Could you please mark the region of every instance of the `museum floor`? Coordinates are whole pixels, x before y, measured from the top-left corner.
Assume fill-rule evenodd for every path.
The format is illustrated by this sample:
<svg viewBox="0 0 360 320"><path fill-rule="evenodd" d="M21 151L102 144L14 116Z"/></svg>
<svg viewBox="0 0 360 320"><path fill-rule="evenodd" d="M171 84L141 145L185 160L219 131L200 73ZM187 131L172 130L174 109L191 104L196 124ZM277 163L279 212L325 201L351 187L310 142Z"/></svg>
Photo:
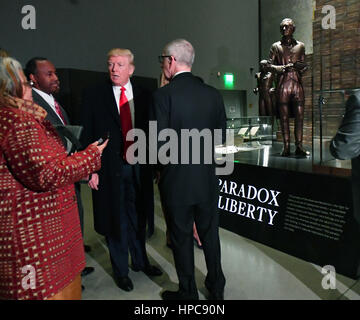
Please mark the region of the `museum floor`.
<svg viewBox="0 0 360 320"><path fill-rule="evenodd" d="M322 283L325 275L321 273L321 267L307 262L247 239L223 229L220 229L223 268L227 281L225 291L225 299L232 300L360 300L360 282L336 273L336 289L323 290ZM129 276L134 284L134 290L130 292L123 291L116 286L113 280L109 255L104 238L96 233L93 229L93 222L90 190L86 185L82 185L82 193L85 210L85 242L93 249L86 255L87 265L95 267L95 271L82 279L85 287L83 294L83 300L159 300L161 292L168 289L177 290L177 278L171 250L165 245L165 224L160 205L157 187L155 187L155 233L147 242L147 251L152 264L159 266L164 271L163 276L150 278L141 272L136 273L130 270ZM195 258L195 273L201 301L205 299L206 291L204 284L206 268L202 250L194 246Z"/></svg>

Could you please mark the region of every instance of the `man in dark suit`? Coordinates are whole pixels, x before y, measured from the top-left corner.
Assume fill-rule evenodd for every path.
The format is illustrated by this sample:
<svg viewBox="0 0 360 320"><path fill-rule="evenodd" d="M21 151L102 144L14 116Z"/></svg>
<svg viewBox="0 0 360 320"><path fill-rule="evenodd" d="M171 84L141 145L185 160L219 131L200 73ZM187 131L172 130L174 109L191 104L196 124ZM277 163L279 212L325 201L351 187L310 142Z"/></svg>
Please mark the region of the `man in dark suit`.
<svg viewBox="0 0 360 320"><path fill-rule="evenodd" d="M154 92L152 108L153 118L157 121L158 131L169 129L175 130L180 143L183 130L210 131L211 139L211 145L204 148L206 137L200 147L191 152L194 139L187 150L179 145L177 163L167 164L160 168L159 188L164 205L170 221L170 235L179 283L179 290L175 292L165 290L162 295L164 300L197 300L198 296L194 273L193 224L195 220L198 233L203 246L208 273L206 277L205 284L210 293L209 299L223 299L225 280L221 265L220 252L220 244L218 232L218 212L217 205L219 189L215 171L213 138L215 129L221 129L225 140L226 117L224 105L221 95L216 89L205 84L191 73L191 69L195 54L192 46L187 40L179 39L171 42L164 47L163 54L159 57L165 77L170 79L170 83ZM190 163L186 164L180 160L185 154L189 155ZM165 143L158 142L159 156L159 161L163 163L160 156L161 150ZM192 162L199 155L200 163ZM210 165L205 161L208 157L212 160Z"/></svg>
<svg viewBox="0 0 360 320"><path fill-rule="evenodd" d="M82 122L84 129L82 136L83 144L98 139L105 134L109 134L110 139L105 153L102 154L102 167L100 171L92 175L89 184L92 189L95 230L106 237L116 284L125 291L133 290L133 284L128 275L128 253L130 252L133 271L142 271L149 276L155 276L163 274L158 268L150 265L145 249L146 211L144 198L146 194L149 177L149 171L146 165L130 165L126 153L130 143L126 139L127 132L132 128L143 129L146 133L148 129L149 99L151 93L129 80L135 69L133 55L130 50L116 48L109 52L107 61L110 81L86 91L83 97Z"/></svg>
<svg viewBox="0 0 360 320"><path fill-rule="evenodd" d="M345 112L342 122L335 136L332 140L330 146L330 152L335 158L344 160L347 159L352 159L352 187L354 203L354 208L355 218L360 225L360 89L350 96L346 103Z"/></svg>
<svg viewBox="0 0 360 320"><path fill-rule="evenodd" d="M33 101L39 105L47 111L47 115L45 119L51 122L55 126L59 126L70 125L70 121L66 112L55 99L53 95L57 93L60 89L60 83L57 76L55 67L52 62L42 57L34 57L28 61L25 68L25 72L27 79L31 82L33 87L32 91ZM80 189L80 183L75 183L75 188L82 234L84 234L83 217L83 208ZM82 276L88 275L94 271L94 267L86 267L82 272ZM63 131L57 130L63 142L66 149L68 140L64 137Z"/></svg>

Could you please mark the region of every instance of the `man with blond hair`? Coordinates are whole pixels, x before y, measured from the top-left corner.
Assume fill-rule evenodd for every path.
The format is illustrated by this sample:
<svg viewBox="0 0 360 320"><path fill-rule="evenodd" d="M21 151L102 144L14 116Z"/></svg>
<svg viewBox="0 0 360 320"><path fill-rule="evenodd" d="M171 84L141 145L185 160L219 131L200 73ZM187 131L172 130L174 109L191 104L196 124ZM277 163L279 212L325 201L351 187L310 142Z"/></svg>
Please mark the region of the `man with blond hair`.
<svg viewBox="0 0 360 320"><path fill-rule="evenodd" d="M150 92L130 79L135 70L134 56L129 49L114 48L107 54L107 64L110 81L84 91L82 111L82 124L84 128L82 139L83 143L109 135L109 142L107 148L107 152L102 154L102 167L100 171L92 175L89 181L89 185L92 189L94 220L95 230L105 236L109 250L115 281L118 287L126 291L132 291L133 284L128 275L128 255L130 251L133 271L142 271L149 276L157 276L163 274L158 268L150 265L145 248L145 206L144 199L149 181L148 168L144 165L132 165L125 155L130 143L126 139L126 135L129 130L136 128L146 131L148 127L148 113Z"/></svg>

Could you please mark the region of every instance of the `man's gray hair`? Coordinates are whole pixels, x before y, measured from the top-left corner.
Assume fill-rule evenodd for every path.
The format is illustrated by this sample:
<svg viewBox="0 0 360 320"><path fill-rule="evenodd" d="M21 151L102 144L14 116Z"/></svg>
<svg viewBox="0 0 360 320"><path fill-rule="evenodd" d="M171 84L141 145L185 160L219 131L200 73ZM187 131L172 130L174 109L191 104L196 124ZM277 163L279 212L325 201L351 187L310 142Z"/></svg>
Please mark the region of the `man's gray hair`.
<svg viewBox="0 0 360 320"><path fill-rule="evenodd" d="M163 52L165 55L169 55L174 56L177 62L181 64L184 64L190 67L191 67L194 61L195 55L195 51L191 43L184 39L176 39L167 44L164 49Z"/></svg>

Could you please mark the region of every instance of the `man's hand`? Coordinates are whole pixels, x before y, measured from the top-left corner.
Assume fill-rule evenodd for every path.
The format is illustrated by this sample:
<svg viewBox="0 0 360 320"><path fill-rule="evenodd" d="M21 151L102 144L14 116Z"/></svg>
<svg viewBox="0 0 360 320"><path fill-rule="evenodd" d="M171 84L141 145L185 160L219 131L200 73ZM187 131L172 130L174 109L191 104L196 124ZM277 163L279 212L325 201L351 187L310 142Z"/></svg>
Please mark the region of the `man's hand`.
<svg viewBox="0 0 360 320"><path fill-rule="evenodd" d="M88 184L91 189L98 190L99 181L99 177L97 173L93 173L90 180L89 180Z"/></svg>

